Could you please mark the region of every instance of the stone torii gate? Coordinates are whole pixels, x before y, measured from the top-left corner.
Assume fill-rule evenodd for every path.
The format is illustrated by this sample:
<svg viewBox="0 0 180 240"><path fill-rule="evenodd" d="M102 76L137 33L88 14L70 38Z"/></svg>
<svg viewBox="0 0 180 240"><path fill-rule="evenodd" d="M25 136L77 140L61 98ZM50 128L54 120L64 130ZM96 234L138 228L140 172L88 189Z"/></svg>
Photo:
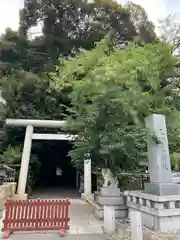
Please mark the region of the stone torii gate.
<svg viewBox="0 0 180 240"><path fill-rule="evenodd" d="M64 140L73 141L75 136L74 135L62 134L46 134L34 133L34 127L45 128L65 128L66 124L66 121L46 120L21 119L6 119L6 124L7 126L16 127L26 127L26 131L25 135L24 144L22 155L20 171L18 183L17 194L19 199L26 199L27 195L26 193L25 193L27 180L29 165L30 156L31 152L32 140ZM92 192L91 177L91 159L85 159L84 162L84 198L87 199L91 196Z"/></svg>

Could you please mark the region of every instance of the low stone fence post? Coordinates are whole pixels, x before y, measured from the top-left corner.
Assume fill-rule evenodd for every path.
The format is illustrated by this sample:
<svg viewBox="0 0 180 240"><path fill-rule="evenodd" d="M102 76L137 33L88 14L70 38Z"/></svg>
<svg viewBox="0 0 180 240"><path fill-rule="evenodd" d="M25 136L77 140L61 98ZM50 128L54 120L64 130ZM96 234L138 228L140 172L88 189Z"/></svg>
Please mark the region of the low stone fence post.
<svg viewBox="0 0 180 240"><path fill-rule="evenodd" d="M111 234L115 232L116 228L115 212L115 208L113 206L109 206L105 205L104 208L104 232L108 234Z"/></svg>
<svg viewBox="0 0 180 240"><path fill-rule="evenodd" d="M131 232L131 239L134 240L143 240L142 226L141 217L141 213L136 211L132 211L130 212L130 216Z"/></svg>

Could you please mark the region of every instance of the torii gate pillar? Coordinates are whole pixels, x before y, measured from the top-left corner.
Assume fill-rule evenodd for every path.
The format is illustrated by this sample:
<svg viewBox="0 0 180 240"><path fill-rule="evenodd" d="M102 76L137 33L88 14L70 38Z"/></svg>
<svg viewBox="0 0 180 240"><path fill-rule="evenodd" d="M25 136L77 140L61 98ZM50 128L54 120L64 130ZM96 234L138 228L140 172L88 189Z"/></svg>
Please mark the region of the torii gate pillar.
<svg viewBox="0 0 180 240"><path fill-rule="evenodd" d="M30 156L31 152L32 139L33 131L33 127L32 125L28 125L26 128L26 130L24 144L22 156L20 171L18 184L17 193L18 195L23 196L25 193L27 180L29 165Z"/></svg>

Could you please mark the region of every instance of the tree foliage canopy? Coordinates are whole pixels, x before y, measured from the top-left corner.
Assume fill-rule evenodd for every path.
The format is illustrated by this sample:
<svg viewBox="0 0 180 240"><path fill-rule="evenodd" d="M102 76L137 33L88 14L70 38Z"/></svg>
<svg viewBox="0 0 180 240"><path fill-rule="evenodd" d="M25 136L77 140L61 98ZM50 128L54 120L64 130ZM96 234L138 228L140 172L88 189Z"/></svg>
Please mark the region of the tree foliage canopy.
<svg viewBox="0 0 180 240"><path fill-rule="evenodd" d="M58 75L54 77L52 84L56 89L67 88L72 88L72 93L70 94L71 104L69 111L72 116L69 119L69 127L79 134L75 142L75 147L70 154L76 166L82 166L86 152L90 152L94 166L103 166L110 167L113 171L120 170L130 170L134 171L138 168L138 164L146 158L144 154L146 151L146 130L144 124L144 118L152 113L158 113L166 115L171 126L173 121L174 126L178 124L179 118L177 114L177 109L173 106L174 98L172 86L162 88L161 84L161 80L174 66L176 60L171 54L171 48L166 44L161 43L153 44L148 44L142 47L130 43L127 50L120 50L119 47L113 46L107 39L97 44L96 48L90 51L82 50L80 54L75 58L64 61L63 69L61 68Z"/></svg>
<svg viewBox="0 0 180 240"><path fill-rule="evenodd" d="M180 109L179 88L179 79L167 79L167 74L172 71L177 59L171 55L172 47L157 40L153 24L149 21L146 13L143 8L130 2L123 7L111 0L95 0L92 4L82 0L25 0L24 8L20 11L20 27L18 32L7 29L5 34L0 38L0 84L2 91L2 95L6 102L6 108L2 103L0 107L2 121L6 117L18 118L59 119L64 118L64 114L69 114L69 130L80 135L74 142L74 149L69 153L76 166L80 168L83 164L84 156L88 151L91 155L93 167L108 166L114 171L137 170L139 163L146 160L146 130L144 124L144 118L153 112L165 114L168 119L170 146L172 152L177 152L179 140L180 121L177 113ZM24 135L24 130L4 129L2 149L4 153L1 158L16 154L13 149L19 151L16 147L21 146ZM36 37L32 40L28 39L31 28L39 24L43 25L42 36ZM40 150L42 146L36 145L34 151ZM10 144L13 148L9 149Z"/></svg>
<svg viewBox="0 0 180 240"><path fill-rule="evenodd" d="M126 41L132 41L135 36L141 36L145 42L153 41L155 39L155 35L153 27L150 29L149 24L147 29L143 24L139 25L139 29L144 27L144 37L141 33L143 32L135 28L135 23L131 15L130 7L129 9L124 8L112 0L96 0L91 3L89 1L79 0L80 1L72 0L51 0L47 1L43 0L39 1L40 0L25 0L24 9L21 10L20 17L20 31L21 35L27 36L28 32L32 26L36 26L40 24L44 27L42 28L43 36L43 43L45 46L47 52L52 58L56 58L61 55L66 56L75 53L79 48L90 49L94 47L94 43L100 41L109 31L113 32L113 37L120 43ZM132 12L136 11L136 15L142 13L147 26L148 21L145 12L137 5L131 4L131 9L133 8Z"/></svg>

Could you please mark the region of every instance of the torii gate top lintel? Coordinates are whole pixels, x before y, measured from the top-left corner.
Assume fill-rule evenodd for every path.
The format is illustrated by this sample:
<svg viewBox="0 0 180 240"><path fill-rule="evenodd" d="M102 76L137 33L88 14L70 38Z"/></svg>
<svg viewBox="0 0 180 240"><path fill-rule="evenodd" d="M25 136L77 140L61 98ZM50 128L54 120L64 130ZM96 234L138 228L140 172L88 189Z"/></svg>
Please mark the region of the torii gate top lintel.
<svg viewBox="0 0 180 240"><path fill-rule="evenodd" d="M58 128L62 127L61 128L66 126L66 122L65 120L61 121L53 120L42 120L26 119L6 119L6 124L7 126L22 127L27 127L28 125L32 125L34 127L39 127L54 128Z"/></svg>

